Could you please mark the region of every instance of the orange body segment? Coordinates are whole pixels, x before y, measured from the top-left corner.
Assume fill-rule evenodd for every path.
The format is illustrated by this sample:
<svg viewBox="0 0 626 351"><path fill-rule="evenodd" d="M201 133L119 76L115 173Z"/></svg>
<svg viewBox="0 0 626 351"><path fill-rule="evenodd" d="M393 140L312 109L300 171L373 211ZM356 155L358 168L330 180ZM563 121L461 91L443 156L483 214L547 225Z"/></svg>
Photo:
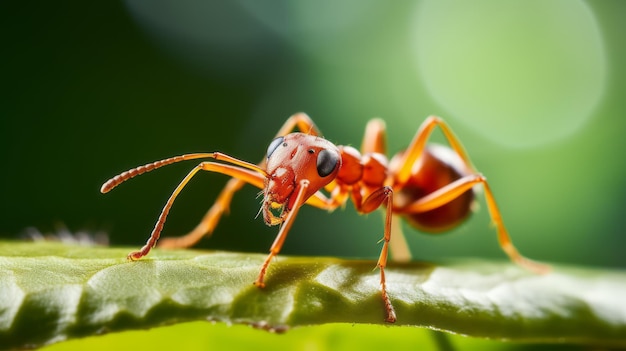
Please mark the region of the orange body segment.
<svg viewBox="0 0 626 351"><path fill-rule="evenodd" d="M106 182L101 190L104 194L128 179L168 164L192 159L209 158L223 162L202 162L189 172L176 188L166 203L146 244L139 250L128 254L129 259L136 260L148 254L158 241L167 216L177 196L199 170L221 173L232 177L219 195L217 200L194 230L182 237L163 239L161 245L167 247L189 247L213 232L222 214L228 211L233 196L246 182L262 190L263 202L260 210L267 225L282 225L254 284L259 287L265 287L264 280L272 260L280 251L300 209L305 204L327 210L333 210L343 205L350 199L360 213L369 213L383 207L385 216L381 251L377 265L380 271L380 283L386 322L392 323L397 319L387 288L385 273L391 246L399 258L409 259L410 255L399 226L395 220L400 216L416 227L428 232L439 232L456 226L469 216L475 195L473 190L476 185L483 185L490 215L497 230L498 240L504 252L517 264L534 272L543 273L549 271L549 267L523 257L513 245L503 222L491 190L485 178L475 170L460 142L446 123L438 117L429 117L420 127L407 149L394 156L389 163L386 154L386 135L384 121L375 118L368 123L360 152L349 146L337 146L321 137L320 131L306 114L299 113L292 116L285 122L268 148L266 157L256 165L218 152L178 156L147 164L122 173ZM426 145L435 127L441 129L451 147Z"/></svg>

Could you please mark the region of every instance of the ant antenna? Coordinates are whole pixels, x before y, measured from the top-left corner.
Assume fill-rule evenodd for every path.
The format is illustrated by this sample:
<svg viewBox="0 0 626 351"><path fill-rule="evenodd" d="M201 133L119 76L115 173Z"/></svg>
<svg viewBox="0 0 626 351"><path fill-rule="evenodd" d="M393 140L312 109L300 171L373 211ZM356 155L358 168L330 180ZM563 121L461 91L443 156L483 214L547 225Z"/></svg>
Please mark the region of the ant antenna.
<svg viewBox="0 0 626 351"><path fill-rule="evenodd" d="M172 157L154 162L143 165L121 173L118 175L110 179L101 186L101 193L106 193L125 181L142 174L173 163L189 160L203 158L215 158L215 153L195 153L193 154L189 154Z"/></svg>

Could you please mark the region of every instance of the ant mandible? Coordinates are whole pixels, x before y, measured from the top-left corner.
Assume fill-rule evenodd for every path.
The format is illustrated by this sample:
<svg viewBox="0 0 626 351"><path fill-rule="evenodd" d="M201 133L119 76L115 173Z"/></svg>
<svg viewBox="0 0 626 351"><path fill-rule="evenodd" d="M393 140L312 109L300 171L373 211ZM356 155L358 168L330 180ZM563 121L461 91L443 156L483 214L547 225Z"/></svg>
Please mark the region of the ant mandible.
<svg viewBox="0 0 626 351"><path fill-rule="evenodd" d="M381 119L373 119L367 125L360 152L351 146L337 146L321 137L319 129L305 113L299 113L289 117L268 147L266 158L256 165L219 152L182 155L147 164L122 173L107 181L101 188L101 193L106 193L124 181L163 166L184 160L211 158L226 163L202 162L189 172L176 188L166 203L146 244L138 251L129 253L128 259L137 260L147 255L157 242L169 211L176 197L194 175L201 170L221 173L232 177L197 227L183 237L162 239L161 247L189 247L214 230L222 214L228 210L233 195L247 182L263 190L262 215L267 226L282 225L254 284L262 289L268 265L281 249L301 206L305 204L327 210L334 210L351 199L359 213L369 213L383 206L385 210L383 245L377 264L380 272L381 291L386 313L386 322L396 322L396 314L387 292L385 274L392 231L392 216L399 215L420 230L437 233L456 226L469 215L475 195L473 188L482 184L491 218L497 230L499 244L513 262L536 273L546 273L550 267L523 257L513 245L504 224L490 188L484 176L475 170L461 144L448 125L440 118L431 116L424 121L406 150L395 155L389 162L386 157L385 124ZM451 146L426 145L433 129L438 126ZM398 251L407 251L405 244L401 240ZM393 225L394 237L402 233Z"/></svg>

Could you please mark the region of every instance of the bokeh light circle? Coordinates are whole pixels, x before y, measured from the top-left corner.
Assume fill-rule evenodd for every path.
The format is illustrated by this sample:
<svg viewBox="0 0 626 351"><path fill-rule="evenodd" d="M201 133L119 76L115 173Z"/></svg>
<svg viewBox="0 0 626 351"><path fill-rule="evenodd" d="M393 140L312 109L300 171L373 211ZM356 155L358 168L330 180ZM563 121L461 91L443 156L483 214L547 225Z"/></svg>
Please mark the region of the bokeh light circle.
<svg viewBox="0 0 626 351"><path fill-rule="evenodd" d="M413 44L419 78L432 96L450 115L444 117L457 119L497 143L511 147L534 147L558 140L574 133L588 121L604 92L607 73L605 54L600 31L591 10L581 1L562 0L550 1L485 1L426 0L419 4L414 21Z"/></svg>

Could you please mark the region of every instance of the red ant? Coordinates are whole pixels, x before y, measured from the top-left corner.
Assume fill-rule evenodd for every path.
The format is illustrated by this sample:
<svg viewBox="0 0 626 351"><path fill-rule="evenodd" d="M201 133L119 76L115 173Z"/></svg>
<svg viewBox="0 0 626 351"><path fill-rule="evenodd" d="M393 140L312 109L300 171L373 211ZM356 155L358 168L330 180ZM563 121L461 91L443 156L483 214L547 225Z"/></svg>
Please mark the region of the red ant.
<svg viewBox="0 0 626 351"><path fill-rule="evenodd" d="M386 313L386 322L396 322L396 314L387 292L384 270L387 264L391 234L401 236L397 226L392 226L392 215L402 216L416 228L429 232L440 232L456 226L469 215L475 195L472 188L482 183L488 209L498 234L499 244L513 262L536 273L546 273L550 267L524 258L513 245L504 224L490 188L485 178L475 170L461 144L448 125L439 117L430 117L424 121L406 150L397 154L388 162L386 157L385 124L381 119L373 119L367 125L361 152L350 146L338 146L320 137L321 133L312 120L303 112L289 117L268 147L266 158L257 165L243 161L219 152L187 154L147 164L122 173L106 182L100 190L104 194L128 179L163 166L184 160L211 158L227 163L202 162L187 174L168 199L147 242L139 251L132 252L127 256L131 260L137 260L147 255L157 242L169 211L176 197L194 175L201 170L221 173L232 177L219 195L216 201L196 228L183 237L163 239L160 246L169 247L189 247L214 230L222 214L228 210L232 197L246 182L263 190L262 215L267 226L281 225L275 240L254 284L261 288L265 286L264 280L269 263L279 253L301 206L305 204L327 210L333 210L345 204L350 197L358 212L367 214L384 205L386 213L384 227L383 245L377 264L380 271L380 285ZM451 147L425 144L436 126L442 130ZM399 251L408 251L404 242L399 238ZM292 132L297 128L302 132ZM327 194L320 191L323 187Z"/></svg>

